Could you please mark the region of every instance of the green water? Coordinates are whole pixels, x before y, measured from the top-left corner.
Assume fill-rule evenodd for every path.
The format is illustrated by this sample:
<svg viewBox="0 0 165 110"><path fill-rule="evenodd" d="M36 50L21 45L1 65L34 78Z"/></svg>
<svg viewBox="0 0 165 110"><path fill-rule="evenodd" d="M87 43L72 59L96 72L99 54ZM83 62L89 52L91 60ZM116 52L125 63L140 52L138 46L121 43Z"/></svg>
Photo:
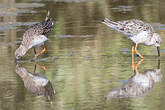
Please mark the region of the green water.
<svg viewBox="0 0 165 110"><path fill-rule="evenodd" d="M163 40L165 32L163 25L165 22L165 16L164 9L165 1L161 0L150 0L146 1L142 0L48 0L41 1L43 0L0 0L0 71L1 75L0 80L0 109L5 110L39 110L43 109L58 110L134 110L164 110L165 100L165 84L164 80L165 56L165 45L162 41L161 48L160 67L159 67L156 48L142 45L138 47L139 52L144 56L144 60L138 67L139 74L142 74L142 79L149 77L147 81L149 81L150 88L147 90L143 90L142 94L134 96L128 95L117 96L106 98L107 94L111 93L115 90L122 88L125 83L127 84L129 79L136 76L132 70L131 53L131 48L132 42L119 33L112 30L103 24L101 24L101 20L106 17L113 20L140 19L153 25L156 32L160 34ZM47 67L45 71L37 65L36 72L49 80L56 93L51 96L36 96L24 86L24 79L20 77L16 71L16 65L14 62L14 52L21 42L24 31L28 26L34 23L39 22L44 20L47 10L51 10L49 11L55 22L55 26L46 44L47 51L37 59L37 64ZM34 56L32 48L20 62L18 63L29 72L33 74L35 62L31 60ZM152 78L148 75L147 71L155 71L160 70L158 74L152 72ZM141 58L135 57L135 63L137 63ZM38 52L43 48L41 47L36 49ZM131 85L131 89L135 85ZM138 87L134 91L139 90Z"/></svg>

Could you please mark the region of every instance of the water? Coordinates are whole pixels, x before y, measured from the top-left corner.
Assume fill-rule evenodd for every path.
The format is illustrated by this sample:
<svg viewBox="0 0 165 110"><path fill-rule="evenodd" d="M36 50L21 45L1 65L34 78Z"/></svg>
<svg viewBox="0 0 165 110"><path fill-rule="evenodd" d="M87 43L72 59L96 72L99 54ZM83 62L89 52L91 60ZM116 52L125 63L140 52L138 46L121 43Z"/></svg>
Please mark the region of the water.
<svg viewBox="0 0 165 110"><path fill-rule="evenodd" d="M101 110L103 109L108 110L145 109L153 110L157 109L162 110L164 109L165 91L164 72L165 64L165 46L163 41L161 45L161 52L160 63L157 57L157 52L155 47L151 47L140 45L138 49L145 59L138 66L138 71L133 73L131 59L131 47L132 43L120 34L110 29L99 21L106 17L115 20L133 19L134 18L140 19L153 25L156 32L160 34L164 41L164 24L165 20L164 7L165 2L161 0L155 0L145 1L141 0L135 1L111 0L53 0L43 1L39 0L35 1L31 0L0 0L0 69L1 73L0 82L0 109L5 110L13 109L14 110L18 109L27 110L47 109L58 110ZM18 61L18 66L14 62L14 52L21 42L24 31L28 26L37 22L44 20L47 10L50 10L52 16L55 22L55 26L46 44L47 51L34 62L34 54L32 48L23 59ZM135 56L135 63L141 62L139 58ZM37 48L38 53L42 48L41 47ZM42 67L46 66L46 72ZM35 74L34 73L35 63L36 67Z"/></svg>

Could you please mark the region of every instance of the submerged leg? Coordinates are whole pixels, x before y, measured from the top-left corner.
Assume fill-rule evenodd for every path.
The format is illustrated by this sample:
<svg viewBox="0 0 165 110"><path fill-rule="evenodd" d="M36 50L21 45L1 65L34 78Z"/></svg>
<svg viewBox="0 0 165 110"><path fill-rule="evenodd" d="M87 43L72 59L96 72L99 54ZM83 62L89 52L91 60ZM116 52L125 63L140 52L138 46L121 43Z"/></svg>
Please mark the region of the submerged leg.
<svg viewBox="0 0 165 110"><path fill-rule="evenodd" d="M37 58L37 53L35 47L32 49L34 50L35 58Z"/></svg>
<svg viewBox="0 0 165 110"><path fill-rule="evenodd" d="M140 59L136 65L135 68L135 73L138 73L138 67L144 59Z"/></svg>
<svg viewBox="0 0 165 110"><path fill-rule="evenodd" d="M37 66L41 66L39 67L42 68L45 72L47 70L45 66L37 64L38 63L35 63L34 72L35 73Z"/></svg>
<svg viewBox="0 0 165 110"><path fill-rule="evenodd" d="M158 57L160 57L160 47L158 45L157 49L158 53Z"/></svg>
<svg viewBox="0 0 165 110"><path fill-rule="evenodd" d="M135 51L137 55L139 55L140 58L143 59L145 58L137 51L137 48L138 44L136 44L135 47Z"/></svg>
<svg viewBox="0 0 165 110"><path fill-rule="evenodd" d="M35 62L34 69L34 74L36 70L36 66L37 66Z"/></svg>
<svg viewBox="0 0 165 110"><path fill-rule="evenodd" d="M36 50L34 46L33 51L34 49L34 54L36 54Z"/></svg>
<svg viewBox="0 0 165 110"><path fill-rule="evenodd" d="M47 66L40 65L38 64L40 67L41 68L45 71L47 70L46 67Z"/></svg>
<svg viewBox="0 0 165 110"><path fill-rule="evenodd" d="M35 47L32 49L34 50L35 58L37 58L37 53Z"/></svg>
<svg viewBox="0 0 165 110"><path fill-rule="evenodd" d="M132 46L132 66L133 72L135 68L134 63L134 46Z"/></svg>

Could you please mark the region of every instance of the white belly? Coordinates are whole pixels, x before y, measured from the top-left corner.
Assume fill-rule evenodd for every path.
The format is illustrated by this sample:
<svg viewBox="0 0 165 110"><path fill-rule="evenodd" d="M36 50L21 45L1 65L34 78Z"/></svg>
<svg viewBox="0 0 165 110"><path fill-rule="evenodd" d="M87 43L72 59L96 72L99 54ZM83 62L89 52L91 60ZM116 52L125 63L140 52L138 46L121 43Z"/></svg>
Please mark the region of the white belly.
<svg viewBox="0 0 165 110"><path fill-rule="evenodd" d="M48 38L46 36L42 35L36 37L35 38L31 43L29 47L29 49L36 46L40 46L43 45L46 40L48 40Z"/></svg>
<svg viewBox="0 0 165 110"><path fill-rule="evenodd" d="M148 35L147 31L141 31L140 33L132 37L129 38L133 41L133 42L137 44L141 43L145 43L148 39Z"/></svg>

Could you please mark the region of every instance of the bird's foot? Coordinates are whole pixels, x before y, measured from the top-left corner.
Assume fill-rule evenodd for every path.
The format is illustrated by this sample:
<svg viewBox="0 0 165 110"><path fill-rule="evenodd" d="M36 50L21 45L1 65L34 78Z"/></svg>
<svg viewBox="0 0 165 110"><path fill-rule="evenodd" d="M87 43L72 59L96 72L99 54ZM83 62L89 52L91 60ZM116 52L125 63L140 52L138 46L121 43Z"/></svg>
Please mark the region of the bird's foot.
<svg viewBox="0 0 165 110"><path fill-rule="evenodd" d="M35 55L35 59L36 58L47 50L46 49L45 46L43 50L42 49L40 53L36 53Z"/></svg>
<svg viewBox="0 0 165 110"><path fill-rule="evenodd" d="M41 67L45 72L47 70L46 66L40 65L40 69Z"/></svg>

